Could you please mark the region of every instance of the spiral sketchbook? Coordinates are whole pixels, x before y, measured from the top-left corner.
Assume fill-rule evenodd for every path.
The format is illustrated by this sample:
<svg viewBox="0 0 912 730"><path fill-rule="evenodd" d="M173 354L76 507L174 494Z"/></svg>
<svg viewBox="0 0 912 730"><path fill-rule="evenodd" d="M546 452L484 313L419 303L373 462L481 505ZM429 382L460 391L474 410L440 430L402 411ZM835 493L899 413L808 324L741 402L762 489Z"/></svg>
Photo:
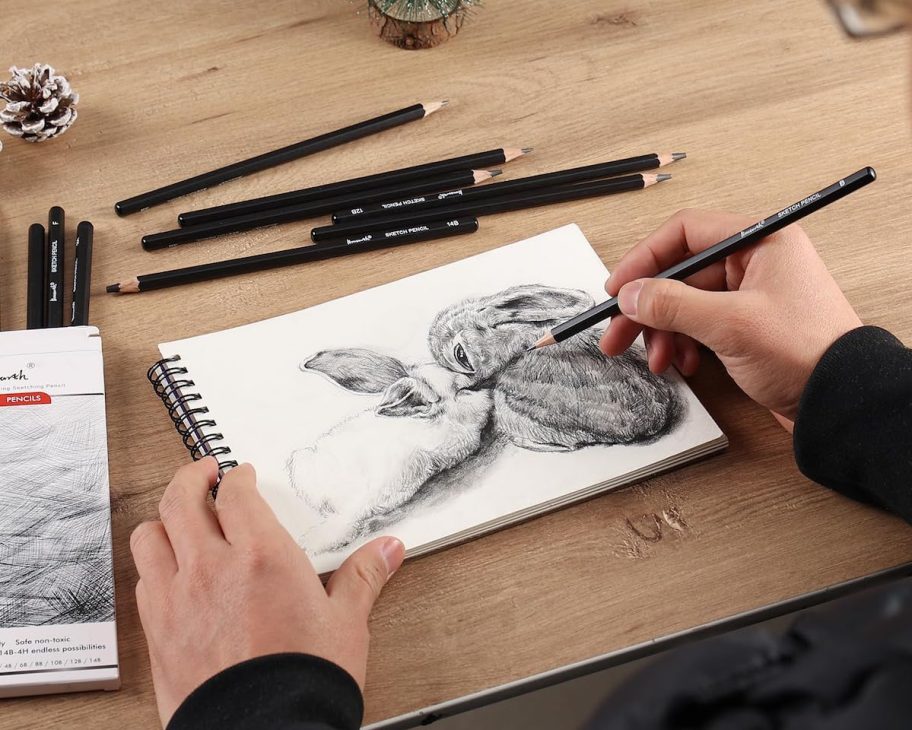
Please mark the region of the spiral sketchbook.
<svg viewBox="0 0 912 730"><path fill-rule="evenodd" d="M649 372L640 342L619 358L607 358L598 351L599 330L588 331L557 346L527 351L547 329L604 299L605 267L575 224L521 242L311 308L240 327L160 345L162 358L148 375L193 458L212 453L226 470L243 461L257 468L260 488L281 522L308 552L320 573L332 572L358 545L380 534L394 534L405 542L408 557L426 553L664 471L724 448L727 439L677 373L658 376Z"/></svg>
<svg viewBox="0 0 912 730"><path fill-rule="evenodd" d="M95 327L70 327L0 333L0 504L0 697L95 689L116 689L119 685L112 558L104 384L101 340Z"/></svg>

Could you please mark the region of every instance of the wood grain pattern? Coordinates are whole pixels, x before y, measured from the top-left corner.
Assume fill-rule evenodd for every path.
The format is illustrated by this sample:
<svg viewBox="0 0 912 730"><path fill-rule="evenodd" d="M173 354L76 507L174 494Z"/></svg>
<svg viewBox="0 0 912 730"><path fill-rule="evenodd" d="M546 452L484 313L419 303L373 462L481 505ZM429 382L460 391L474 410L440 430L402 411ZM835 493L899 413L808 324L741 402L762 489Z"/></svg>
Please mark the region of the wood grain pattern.
<svg viewBox="0 0 912 730"><path fill-rule="evenodd" d="M575 220L610 266L629 246L681 206L701 206L766 214L868 163L879 171L878 183L805 222L806 227L862 317L912 341L912 311L906 306L910 264L903 217L909 145L903 39L856 44L843 39L822 3L803 0L743 3L726 0L581 0L557 6L544 0L491 0L457 38L433 51L408 53L375 39L359 2L277 0L266 4L218 0L159 3L71 0L21 8L10 0L0 0L5 32L0 63L48 61L67 74L82 96L79 121L62 139L34 147L9 138L0 154L0 305L5 330L25 325L26 229L55 203L66 207L68 220L91 219L96 226L92 319L104 332L123 690L113 693L7 701L0 726L154 727L157 722L144 641L135 608L128 536L137 522L153 516L164 485L186 455L143 376L160 343L282 314L465 257ZM386 591L372 621L373 646L366 697L368 721L383 719L912 560L912 532L903 523L808 483L795 469L786 435L710 362L693 385L732 441L727 454L406 565ZM503 179L650 151L684 149L691 157L671 169L676 179L641 193L484 218L480 234L134 297L105 296L103 286L124 276L285 247L306 240L308 225L295 224L150 254L139 249L141 234L173 227L177 212L500 145L535 146L535 154L507 166ZM448 97L452 107L424 121L209 190L129 218L117 219L111 206L123 197L410 103Z"/></svg>

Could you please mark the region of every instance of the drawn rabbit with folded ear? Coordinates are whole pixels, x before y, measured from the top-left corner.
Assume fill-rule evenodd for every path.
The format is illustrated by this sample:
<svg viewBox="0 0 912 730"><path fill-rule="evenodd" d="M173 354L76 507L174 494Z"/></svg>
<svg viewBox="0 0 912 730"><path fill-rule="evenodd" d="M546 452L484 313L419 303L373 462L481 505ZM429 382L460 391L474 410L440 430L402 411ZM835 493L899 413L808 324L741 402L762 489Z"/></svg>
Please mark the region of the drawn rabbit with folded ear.
<svg viewBox="0 0 912 730"><path fill-rule="evenodd" d="M650 372L641 351L632 348L622 355L609 359L597 349L600 332L588 331L551 347L530 351L530 347L553 326L593 306L593 299L583 291L532 284L515 286L492 295L462 300L438 313L429 330L428 345L437 363L470 379L473 388L493 388L495 425L517 446L538 451L573 450L589 445L643 443L657 439L676 424L684 407L674 383Z"/></svg>
<svg viewBox="0 0 912 730"><path fill-rule="evenodd" d="M323 374L339 386L352 392L382 396L370 407L332 427L309 447L293 451L288 463L291 482L299 496L314 511L315 527L302 537L304 545L315 554L343 546L362 533L370 519L401 507L432 477L464 461L482 446L482 435L492 410L490 391L466 389L469 379L433 363L406 367L397 359L363 349L325 350L301 362L301 370Z"/></svg>

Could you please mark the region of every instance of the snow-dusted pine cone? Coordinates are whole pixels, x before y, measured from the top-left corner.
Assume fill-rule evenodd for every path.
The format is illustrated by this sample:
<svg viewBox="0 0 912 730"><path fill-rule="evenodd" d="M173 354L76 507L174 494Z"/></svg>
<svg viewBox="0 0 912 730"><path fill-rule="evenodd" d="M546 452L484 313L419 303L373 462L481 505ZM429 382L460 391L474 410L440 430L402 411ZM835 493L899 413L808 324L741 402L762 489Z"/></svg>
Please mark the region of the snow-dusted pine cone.
<svg viewBox="0 0 912 730"><path fill-rule="evenodd" d="M10 67L11 79L0 83L0 98L6 102L5 108L0 109L0 120L6 132L31 142L39 142L63 133L77 118L76 104L80 98L64 76L57 74L53 67L46 64L36 64L31 68Z"/></svg>

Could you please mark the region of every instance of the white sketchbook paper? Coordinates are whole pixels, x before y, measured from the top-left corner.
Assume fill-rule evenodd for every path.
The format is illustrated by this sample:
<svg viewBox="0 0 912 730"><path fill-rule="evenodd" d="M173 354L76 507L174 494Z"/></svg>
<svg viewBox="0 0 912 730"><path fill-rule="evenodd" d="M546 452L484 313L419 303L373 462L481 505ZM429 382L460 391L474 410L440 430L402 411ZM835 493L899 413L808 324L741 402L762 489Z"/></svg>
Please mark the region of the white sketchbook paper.
<svg viewBox="0 0 912 730"><path fill-rule="evenodd" d="M101 341L94 326L0 333L0 498L0 697L94 689L116 689L119 685L112 558L104 386Z"/></svg>
<svg viewBox="0 0 912 730"><path fill-rule="evenodd" d="M231 459L256 466L260 488L285 527L307 549L320 573L331 571L357 546L382 533L401 537L410 556L433 550L684 463L726 446L726 438L678 375L656 376L649 372L640 345L618 358L606 358L597 351L598 329L547 349L526 351L547 329L604 299L606 269L577 226L572 225L386 285L294 313L232 329L160 345L161 354L184 370L194 386L172 389L171 398L193 391L214 425L201 425L195 433L208 437L204 448L229 447Z"/></svg>

